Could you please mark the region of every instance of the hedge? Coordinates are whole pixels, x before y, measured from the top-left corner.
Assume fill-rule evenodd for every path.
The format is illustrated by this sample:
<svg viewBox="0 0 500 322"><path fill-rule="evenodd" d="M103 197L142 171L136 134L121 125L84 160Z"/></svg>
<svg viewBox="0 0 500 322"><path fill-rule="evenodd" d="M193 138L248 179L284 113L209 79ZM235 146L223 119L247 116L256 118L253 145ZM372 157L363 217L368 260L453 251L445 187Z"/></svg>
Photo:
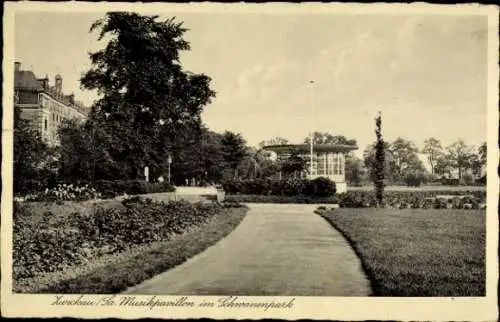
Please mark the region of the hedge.
<svg viewBox="0 0 500 322"><path fill-rule="evenodd" d="M333 196L336 192L336 186L334 182L326 178L321 177L311 180L301 179L279 180L259 179L255 180L233 181L226 182L222 184L224 191L228 194L268 195L281 196L295 196L300 195L307 196L324 197Z"/></svg>
<svg viewBox="0 0 500 322"><path fill-rule="evenodd" d="M175 192L175 187L168 183L149 182L142 180L124 180L106 181L102 180L100 181L96 181L93 185L97 191L101 193L104 198L111 198L125 194L130 195L164 192Z"/></svg>
<svg viewBox="0 0 500 322"><path fill-rule="evenodd" d="M486 200L486 191L437 191L388 191L384 193L385 206L393 208L443 208L466 209L477 209L483 207ZM376 203L373 191L350 191L325 198L302 196L284 196L262 195L226 195L226 200L238 202L278 203L317 204L338 204L343 208L356 208L375 207ZM445 195L458 196L448 200L435 198L440 195Z"/></svg>

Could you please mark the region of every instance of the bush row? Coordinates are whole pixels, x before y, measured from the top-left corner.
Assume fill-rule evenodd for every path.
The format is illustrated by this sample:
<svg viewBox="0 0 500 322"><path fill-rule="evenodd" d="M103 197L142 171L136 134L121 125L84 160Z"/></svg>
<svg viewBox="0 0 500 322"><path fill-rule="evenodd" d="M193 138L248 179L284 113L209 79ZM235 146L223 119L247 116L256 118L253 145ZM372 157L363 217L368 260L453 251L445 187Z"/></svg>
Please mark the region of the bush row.
<svg viewBox="0 0 500 322"><path fill-rule="evenodd" d="M122 251L138 245L167 240L173 235L182 233L190 228L201 225L223 209L219 203L202 203L194 204L182 201L173 201L168 203L154 202L148 199L143 200L137 197L122 201L123 207L106 209L98 207L93 212L86 214L77 213L64 217L48 212L44 214L42 220L33 220L33 216L22 203L14 206L13 271L14 278L21 278L32 277L40 273L60 270L66 267L81 264L93 257Z"/></svg>
<svg viewBox="0 0 500 322"><path fill-rule="evenodd" d="M175 192L175 187L170 184L165 182L161 183L157 182L149 182L142 180L116 180L114 181L97 181L94 185L97 190L102 194L104 198L111 198L125 194L130 195L153 193L166 192Z"/></svg>
<svg viewBox="0 0 500 322"><path fill-rule="evenodd" d="M60 183L52 188L46 188L45 190L29 196L25 199L29 201L65 201L69 200L76 201L80 201L99 198L112 198L126 194L131 195L164 192L171 192L175 191L175 187L167 183L153 183L140 180L124 180L122 181L98 181L91 185L87 183L70 184Z"/></svg>
<svg viewBox="0 0 500 322"><path fill-rule="evenodd" d="M262 195L289 196L295 196L300 195L307 196L326 197L334 195L336 191L335 183L328 179L322 177L311 180L300 179L280 180L275 180L263 179L239 181L233 181L227 182L222 184L224 191L228 194L239 194Z"/></svg>
<svg viewBox="0 0 500 322"><path fill-rule="evenodd" d="M385 201L385 207L398 208L443 208L466 209L477 209L483 207L486 199L486 191L389 191L384 193ZM305 196L284 196L262 195L226 195L226 200L238 202L280 203L319 204L338 204L343 208L355 208L376 207L376 201L372 191L350 191L330 197L324 198ZM457 197L448 199L435 198L440 195L452 195Z"/></svg>
<svg viewBox="0 0 500 322"><path fill-rule="evenodd" d="M384 200L385 204L382 206L401 209L404 208L433 208L437 209L442 208L467 209L478 209L486 200L486 191L388 191L384 193ZM376 207L376 200L373 191L350 191L337 196L339 206L343 208L353 208ZM435 197L440 196L455 196L455 198L444 199Z"/></svg>

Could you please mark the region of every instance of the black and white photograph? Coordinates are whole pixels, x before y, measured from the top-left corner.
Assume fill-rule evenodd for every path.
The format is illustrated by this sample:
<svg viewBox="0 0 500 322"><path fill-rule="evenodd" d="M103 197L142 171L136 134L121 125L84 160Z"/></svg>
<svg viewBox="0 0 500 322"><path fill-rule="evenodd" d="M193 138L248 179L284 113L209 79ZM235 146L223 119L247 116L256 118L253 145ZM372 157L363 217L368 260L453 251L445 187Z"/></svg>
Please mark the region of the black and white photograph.
<svg viewBox="0 0 500 322"><path fill-rule="evenodd" d="M359 301L429 305L431 300L442 301L432 312L451 318L466 308L450 309L473 298L476 302L466 320L496 316L498 265L496 246L498 193L498 28L498 7L436 6L435 11L407 5L396 11L389 4L372 11L348 10L346 5L254 4L203 5L173 4L107 6L85 3L79 5L41 4L8 4L4 23L2 173L2 297L19 307L4 312L22 312L24 296L39 296L48 311L60 312L74 308L94 317L100 310L133 311L134 316L151 317L175 309L195 312L200 317L243 316L254 313L261 317L327 317L328 299L347 301L350 315L361 309ZM367 312L364 318L385 316Z"/></svg>

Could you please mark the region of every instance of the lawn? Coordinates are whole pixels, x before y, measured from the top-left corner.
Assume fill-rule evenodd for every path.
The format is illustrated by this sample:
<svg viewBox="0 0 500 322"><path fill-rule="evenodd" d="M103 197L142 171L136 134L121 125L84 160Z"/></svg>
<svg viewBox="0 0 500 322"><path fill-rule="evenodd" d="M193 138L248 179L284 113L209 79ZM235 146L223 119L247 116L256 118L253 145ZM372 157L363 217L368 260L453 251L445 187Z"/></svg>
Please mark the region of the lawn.
<svg viewBox="0 0 500 322"><path fill-rule="evenodd" d="M462 186L456 185L452 186L440 185L423 185L419 187L398 186L394 185L391 185L384 188L385 191L465 191L486 191L486 186ZM366 186L358 186L360 187L352 186L348 186L347 189L349 191L373 191L373 185L368 185Z"/></svg>
<svg viewBox="0 0 500 322"><path fill-rule="evenodd" d="M372 284L374 296L485 296L485 210L413 209L397 210L399 209L351 208L353 209L337 209L320 214L345 236L361 259L365 271Z"/></svg>

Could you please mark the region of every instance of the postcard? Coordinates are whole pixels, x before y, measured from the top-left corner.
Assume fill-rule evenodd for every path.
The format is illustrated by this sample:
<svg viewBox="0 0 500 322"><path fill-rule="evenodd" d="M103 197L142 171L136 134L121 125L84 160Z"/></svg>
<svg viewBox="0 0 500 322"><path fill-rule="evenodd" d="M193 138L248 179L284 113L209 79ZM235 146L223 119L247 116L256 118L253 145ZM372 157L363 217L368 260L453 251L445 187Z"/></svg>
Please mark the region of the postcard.
<svg viewBox="0 0 500 322"><path fill-rule="evenodd" d="M477 5L294 3L162 3L6 2L4 12L2 157L2 252L1 309L5 317L160 318L264 319L489 321L497 319L498 245L498 7Z"/></svg>

